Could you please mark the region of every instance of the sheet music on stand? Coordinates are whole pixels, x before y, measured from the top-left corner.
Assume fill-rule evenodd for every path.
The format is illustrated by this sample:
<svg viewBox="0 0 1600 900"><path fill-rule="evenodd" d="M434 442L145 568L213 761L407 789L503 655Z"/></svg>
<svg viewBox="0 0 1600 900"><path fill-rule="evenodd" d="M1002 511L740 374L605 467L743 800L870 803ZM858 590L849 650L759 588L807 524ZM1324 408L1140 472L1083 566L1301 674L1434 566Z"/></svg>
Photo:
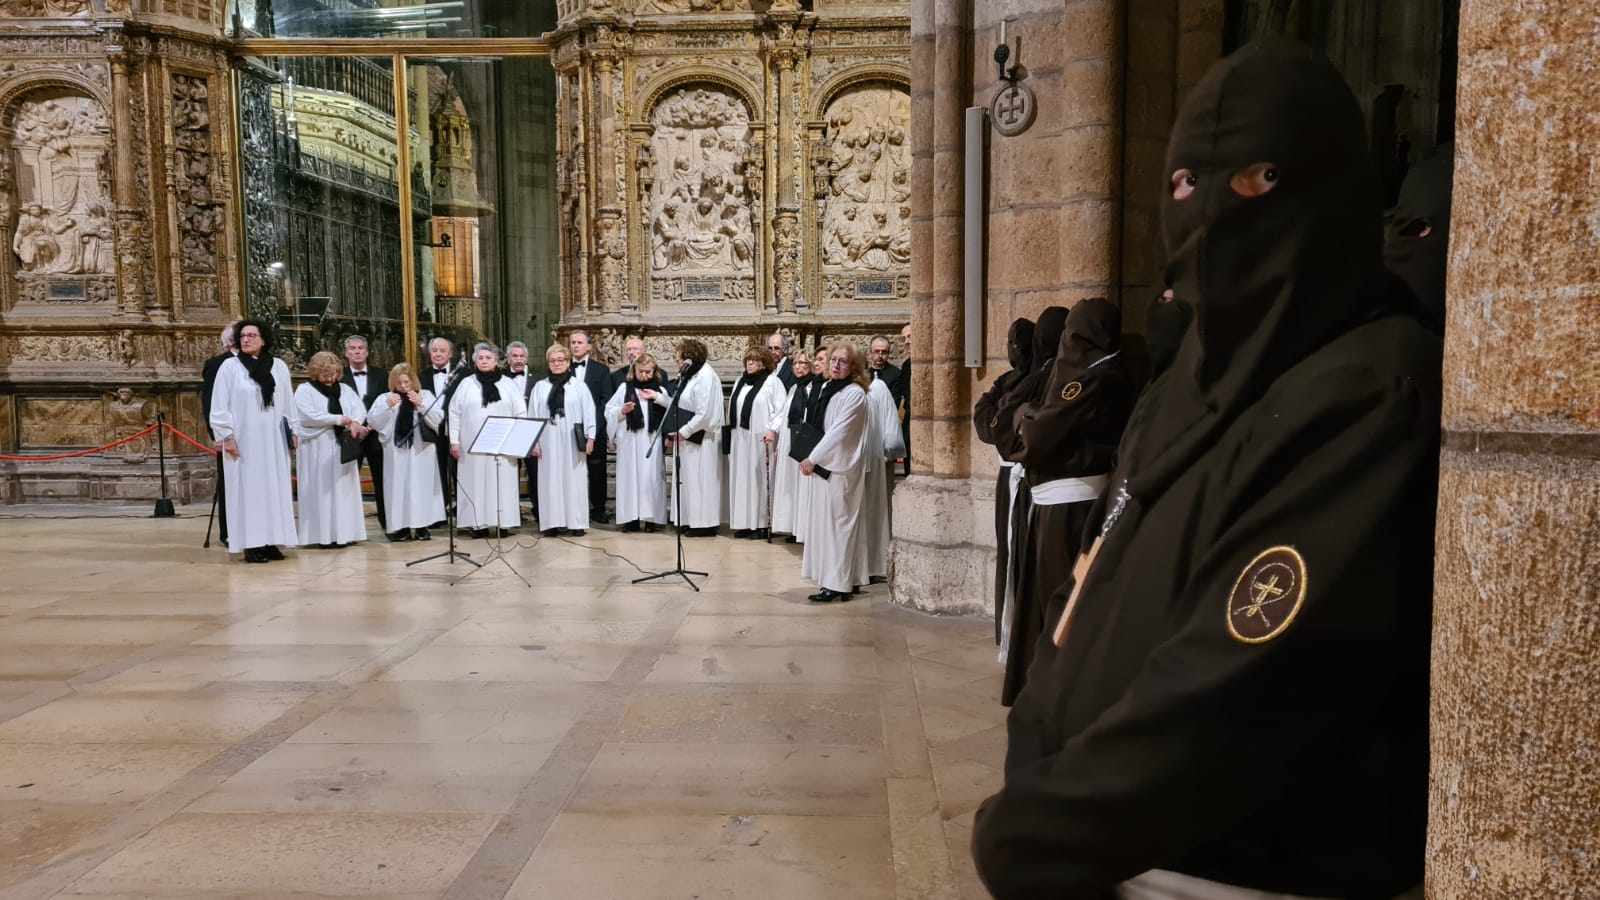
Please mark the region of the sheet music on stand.
<svg viewBox="0 0 1600 900"><path fill-rule="evenodd" d="M474 455L497 456L519 459L530 455L549 420L544 418L524 418L508 416L489 416L485 421L471 442L467 452Z"/></svg>

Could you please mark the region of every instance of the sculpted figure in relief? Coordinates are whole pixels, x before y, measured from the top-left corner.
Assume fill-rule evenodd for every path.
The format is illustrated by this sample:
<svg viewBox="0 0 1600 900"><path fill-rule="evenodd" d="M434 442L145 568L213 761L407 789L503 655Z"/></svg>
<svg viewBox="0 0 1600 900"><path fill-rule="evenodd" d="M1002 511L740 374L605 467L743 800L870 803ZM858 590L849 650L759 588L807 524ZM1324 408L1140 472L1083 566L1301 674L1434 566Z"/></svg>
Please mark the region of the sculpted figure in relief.
<svg viewBox="0 0 1600 900"><path fill-rule="evenodd" d="M868 84L845 91L829 105L823 155L830 160L822 227L824 265L846 270L882 272L909 266L909 217L900 213L909 196L910 153L908 143L910 105L908 92L886 84Z"/></svg>
<svg viewBox="0 0 1600 900"><path fill-rule="evenodd" d="M682 88L663 99L653 111L649 153L640 152L639 161L654 168L640 184L649 184L649 211L652 239L652 270L659 275L696 274L745 274L753 271L754 227L750 211L752 172L746 172L750 130L749 113L742 100L721 89L707 86Z"/></svg>
<svg viewBox="0 0 1600 900"><path fill-rule="evenodd" d="M103 194L101 162L107 151L107 128L104 110L92 100L78 95L24 101L17 106L10 147L12 183L7 189L7 204L11 203L10 191L15 191L20 211L11 247L25 274L44 275L111 272L97 242L109 229L103 219L110 202Z"/></svg>

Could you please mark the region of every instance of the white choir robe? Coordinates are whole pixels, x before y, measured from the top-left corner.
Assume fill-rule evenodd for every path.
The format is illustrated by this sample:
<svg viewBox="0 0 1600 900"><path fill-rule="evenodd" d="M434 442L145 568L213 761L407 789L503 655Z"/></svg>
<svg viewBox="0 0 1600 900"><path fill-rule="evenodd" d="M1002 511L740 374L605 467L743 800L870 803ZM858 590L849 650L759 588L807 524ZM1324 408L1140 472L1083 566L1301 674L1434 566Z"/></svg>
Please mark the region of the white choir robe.
<svg viewBox="0 0 1600 900"><path fill-rule="evenodd" d="M852 383L830 399L822 425L824 434L808 459L830 471L831 477L825 480L819 475L804 476L815 484L802 562L802 576L823 588L848 594L869 580L863 565L865 556L857 549L868 467L882 468L881 457L869 459L865 453L871 416L866 391Z"/></svg>
<svg viewBox="0 0 1600 900"><path fill-rule="evenodd" d="M356 423L364 423L366 412L358 394L348 385L336 381L340 388L340 414L327 412L328 401L311 383L304 383L295 390L294 396L298 419L294 429L299 439L297 474L299 509L299 541L301 545L341 544L367 540L358 460L341 464L336 428L344 416Z"/></svg>
<svg viewBox="0 0 1600 900"><path fill-rule="evenodd" d="M679 432L688 435L704 430L704 439L697 444L684 440L677 444L682 485L681 501L677 495L678 485L673 485L673 522L678 523L681 510L681 524L694 528L715 528L721 524L723 507L720 442L720 428L725 422L720 380L709 364L704 364L696 375L680 386L681 408L694 411L694 415ZM670 398L658 394L657 404L665 407L672 403Z"/></svg>
<svg viewBox="0 0 1600 900"><path fill-rule="evenodd" d="M541 529L562 528L585 531L589 526L587 455L578 451L574 436L575 428L582 427L587 441L593 441L597 432L592 394L584 383L574 377L565 384L563 407L564 415L550 418L537 443L540 453L537 478L539 506L538 524ZM548 378L535 382L528 407L534 416L541 418L550 417L549 400L553 385ZM604 455L604 447L595 446L593 452Z"/></svg>
<svg viewBox="0 0 1600 900"><path fill-rule="evenodd" d="M445 512L435 446L423 440L423 422L437 429L444 417L444 406L435 403L432 392L423 389L419 420L415 423L410 447L400 447L395 442L395 428L398 422L399 405L389 406L390 398L400 395L388 392L377 398L367 417L367 424L378 432L384 453L384 488L387 526L396 531L426 527L445 518Z"/></svg>
<svg viewBox="0 0 1600 900"><path fill-rule="evenodd" d="M607 433L616 439L615 520L619 525L634 521L660 523L667 523L666 483L663 462L665 454L658 448L646 458L654 443L649 425L648 410L639 411L646 417L646 427L637 432L630 431L622 407L626 401L628 386L625 382L614 393L606 405L605 414L611 423ZM658 424L664 417L664 410L657 409L656 417ZM658 398L666 392L657 389Z"/></svg>
<svg viewBox="0 0 1600 900"><path fill-rule="evenodd" d="M283 430L284 422L293 427L296 414L289 371L284 361L274 359L271 369L275 383L272 407L263 407L260 388L250 377L242 362L235 358L224 361L215 380L209 424L218 443L234 437L239 455L236 459L222 452L230 554L264 546L296 546L297 540L292 491L290 458Z"/></svg>
<svg viewBox="0 0 1600 900"><path fill-rule="evenodd" d="M482 389L475 374L469 374L460 382L449 403L448 422L451 444L460 446L461 454L457 469L457 525L462 528L514 528L520 524L520 510L517 485L517 464L515 459L469 453L471 443L487 419L492 416L526 417L527 405L511 380L501 375L496 384L500 399L484 407Z"/></svg>
<svg viewBox="0 0 1600 900"><path fill-rule="evenodd" d="M898 410L893 395L882 379L873 379L868 390L869 427L863 452L868 461L864 468L865 488L857 548L868 576L887 576L891 534L890 511L891 461L900 454L889 455L889 435L892 431L894 445L904 447L899 428Z"/></svg>
<svg viewBox="0 0 1600 900"><path fill-rule="evenodd" d="M796 530L798 492L805 477L800 474L797 461L789 456L792 443L789 419L789 410L798 392L803 391L805 386L797 383L794 387L790 388L777 413L768 423L768 430L778 433L778 441L774 469L774 482L772 488L772 521L771 528L774 533L794 534Z"/></svg>
<svg viewBox="0 0 1600 900"><path fill-rule="evenodd" d="M783 409L783 386L781 380L769 375L754 392L748 428L743 427L742 410L746 397L753 390L746 385L740 386L729 400L728 415L730 422L738 415L741 426L733 429L728 465L729 526L737 530L768 528L771 470L774 464L769 448L762 440L772 419Z"/></svg>

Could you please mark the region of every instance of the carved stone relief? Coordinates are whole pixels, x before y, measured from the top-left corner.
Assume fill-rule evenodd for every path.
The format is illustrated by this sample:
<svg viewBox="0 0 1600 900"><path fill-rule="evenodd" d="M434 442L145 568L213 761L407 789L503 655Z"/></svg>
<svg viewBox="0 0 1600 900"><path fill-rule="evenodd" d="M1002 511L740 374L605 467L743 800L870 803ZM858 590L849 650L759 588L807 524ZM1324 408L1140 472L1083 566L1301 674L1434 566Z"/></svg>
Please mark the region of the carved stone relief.
<svg viewBox="0 0 1600 900"><path fill-rule="evenodd" d="M176 160L174 176L178 205L178 228L180 236L183 270L190 274L215 274L217 270L217 239L222 227L222 206L212 191L213 158L211 132L211 105L206 79L182 75L172 75L173 130Z"/></svg>
<svg viewBox="0 0 1600 900"><path fill-rule="evenodd" d="M90 11L90 0L0 0L0 18L65 17L76 16Z"/></svg>
<svg viewBox="0 0 1600 900"><path fill-rule="evenodd" d="M746 11L751 8L750 0L642 0L637 7L638 14L663 13L700 13Z"/></svg>
<svg viewBox="0 0 1600 900"><path fill-rule="evenodd" d="M889 272L910 267L910 155L909 136L910 101L908 92L888 85L866 85L845 91L829 105L824 140L830 167L821 228L823 265L827 269L861 272Z"/></svg>
<svg viewBox="0 0 1600 900"><path fill-rule="evenodd" d="M108 190L101 161L107 154L109 140L105 112L91 97L58 93L44 97L32 95L17 106L10 149L12 161L6 205L17 210L10 250L17 256L19 276L50 276L111 273L115 270Z"/></svg>
<svg viewBox="0 0 1600 900"><path fill-rule="evenodd" d="M657 278L688 274L744 275L752 273L755 241L745 160L750 136L749 111L742 100L726 90L711 86L683 88L665 97L652 113L651 149L656 162L650 207L652 272Z"/></svg>
<svg viewBox="0 0 1600 900"><path fill-rule="evenodd" d="M21 448L95 447L102 443L107 431L107 419L99 398L21 398L19 402L18 422Z"/></svg>
<svg viewBox="0 0 1600 900"><path fill-rule="evenodd" d="M136 397L132 388L122 387L108 400L106 409L107 433L105 437L107 443L126 438L143 430L155 421L155 402L149 398ZM149 455L150 441L148 435L118 447L125 463L142 463Z"/></svg>

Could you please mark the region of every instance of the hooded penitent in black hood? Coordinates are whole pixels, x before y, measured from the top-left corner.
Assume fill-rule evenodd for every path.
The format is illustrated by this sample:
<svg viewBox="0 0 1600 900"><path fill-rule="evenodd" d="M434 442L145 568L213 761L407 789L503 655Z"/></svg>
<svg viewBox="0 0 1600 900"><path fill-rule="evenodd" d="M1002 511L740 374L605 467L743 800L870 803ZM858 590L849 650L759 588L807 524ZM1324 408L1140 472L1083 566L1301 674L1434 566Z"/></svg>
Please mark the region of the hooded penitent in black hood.
<svg viewBox="0 0 1600 900"><path fill-rule="evenodd" d="M1117 352L1121 345L1121 312L1117 306L1104 298L1097 297L1081 300L1071 308L1056 354L1056 366L1072 369L1084 369Z"/></svg>
<svg viewBox="0 0 1600 900"><path fill-rule="evenodd" d="M1453 177L1453 143L1438 147L1434 155L1411 169L1401 187L1398 199L1391 213L1384 244L1384 258L1387 266L1411 291L1431 326L1442 334L1445 317L1446 279L1448 264L1448 243Z"/></svg>
<svg viewBox="0 0 1600 900"><path fill-rule="evenodd" d="M1247 46L1214 68L1191 93L1174 126L1166 164L1172 180L1163 203L1163 231L1168 257L1167 284L1194 309L1194 327L1188 329L1167 378L1144 395L1118 460L1139 490L1153 491L1290 366L1388 306L1381 254L1380 187L1364 145L1364 123L1356 100L1333 65L1311 49L1284 41Z"/></svg>
<svg viewBox="0 0 1600 900"><path fill-rule="evenodd" d="M1152 381L1166 371L1175 357L1192 319L1193 306L1163 294L1153 300L1146 314L1145 337L1150 359L1151 368L1150 377Z"/></svg>
<svg viewBox="0 0 1600 900"><path fill-rule="evenodd" d="M1032 344L1035 327L1034 321L1024 318L1014 320L1009 330L1007 347L1008 359L1014 372L1018 373L1018 377L1032 370Z"/></svg>

